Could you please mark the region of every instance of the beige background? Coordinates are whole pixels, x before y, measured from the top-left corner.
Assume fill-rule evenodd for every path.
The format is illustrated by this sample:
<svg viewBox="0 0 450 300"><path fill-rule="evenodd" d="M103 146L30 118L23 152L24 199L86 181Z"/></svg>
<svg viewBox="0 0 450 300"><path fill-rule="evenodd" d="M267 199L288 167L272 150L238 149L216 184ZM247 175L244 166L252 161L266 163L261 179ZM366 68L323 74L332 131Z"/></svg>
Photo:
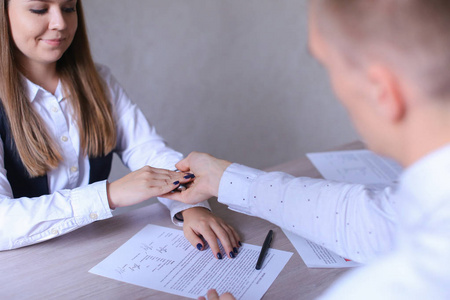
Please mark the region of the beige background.
<svg viewBox="0 0 450 300"><path fill-rule="evenodd" d="M151 122L172 147L186 154L194 150L208 152L222 158L260 168L268 167L300 156L307 152L324 150L357 139L345 112L333 97L325 71L308 53L307 40L307 0L84 0L84 4L92 50L96 61L108 65L131 97L140 107ZM116 160L111 178L121 177L125 171Z"/></svg>

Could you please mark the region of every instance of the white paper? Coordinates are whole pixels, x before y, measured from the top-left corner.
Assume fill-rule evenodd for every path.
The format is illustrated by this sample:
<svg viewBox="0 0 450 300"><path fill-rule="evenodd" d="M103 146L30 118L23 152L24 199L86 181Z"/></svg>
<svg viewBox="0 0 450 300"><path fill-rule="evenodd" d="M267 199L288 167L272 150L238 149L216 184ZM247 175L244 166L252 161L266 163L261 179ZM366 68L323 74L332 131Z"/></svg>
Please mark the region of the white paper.
<svg viewBox="0 0 450 300"><path fill-rule="evenodd" d="M190 244L184 236L183 231L154 225L148 225L104 260L90 270L91 273L144 287L195 299L200 296L205 296L209 289L214 288L221 294L225 292L230 292L238 299L260 299L265 293L289 260L293 253L277 250L270 248L260 271L255 268L261 247L243 243L236 258L232 259L225 256L221 261L214 258L210 250L199 251Z"/></svg>
<svg viewBox="0 0 450 300"><path fill-rule="evenodd" d="M294 246L298 252L305 264L310 268L338 268L353 267L361 265L356 262L352 261L340 256L329 250L315 243L301 237L289 231L283 230L283 231Z"/></svg>
<svg viewBox="0 0 450 300"><path fill-rule="evenodd" d="M343 182L364 184L369 187L376 188L383 188L387 186L391 186L395 184L402 170L401 166L389 159L377 155L371 151L367 150L354 150L350 151L341 151L312 153L308 153L307 156L325 179ZM358 266L360 264L348 260L317 244L303 238L289 231L283 230L286 235L294 246L307 266L311 268L341 268Z"/></svg>
<svg viewBox="0 0 450 300"><path fill-rule="evenodd" d="M395 184L402 169L396 162L387 158L379 156L368 150L355 150L351 151L342 151L311 153L306 155L325 179L344 182L364 184L370 187L382 188L391 185Z"/></svg>

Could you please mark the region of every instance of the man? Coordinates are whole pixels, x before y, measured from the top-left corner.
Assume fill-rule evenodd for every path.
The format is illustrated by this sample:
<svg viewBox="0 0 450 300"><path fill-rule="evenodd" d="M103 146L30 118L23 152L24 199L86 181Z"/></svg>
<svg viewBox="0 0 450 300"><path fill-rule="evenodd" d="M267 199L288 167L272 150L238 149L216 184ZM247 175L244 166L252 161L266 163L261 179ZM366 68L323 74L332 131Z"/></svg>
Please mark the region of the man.
<svg viewBox="0 0 450 300"><path fill-rule="evenodd" d="M397 188L380 191L370 190L361 185L344 184L306 178L297 178L281 173L267 173L214 158L206 154L193 153L177 164L178 169L195 173L196 179L190 188L180 194L174 195L173 199L189 203L196 199L218 196L219 201L246 213L264 218L284 228L295 232L342 255L366 264L340 279L322 298L333 299L450 299L450 33L450 0L311 0L309 15L309 45L312 53L328 71L334 91L347 110L357 129L371 150L394 159L405 167Z"/></svg>

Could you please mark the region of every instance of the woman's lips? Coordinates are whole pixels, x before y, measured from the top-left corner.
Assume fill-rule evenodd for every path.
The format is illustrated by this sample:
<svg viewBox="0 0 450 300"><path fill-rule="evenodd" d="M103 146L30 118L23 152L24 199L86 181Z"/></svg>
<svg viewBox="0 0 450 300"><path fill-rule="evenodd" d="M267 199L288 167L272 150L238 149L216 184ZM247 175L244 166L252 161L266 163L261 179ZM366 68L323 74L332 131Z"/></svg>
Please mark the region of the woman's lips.
<svg viewBox="0 0 450 300"><path fill-rule="evenodd" d="M59 38L55 39L42 39L42 41L51 46L60 46L62 43L64 39L62 38Z"/></svg>

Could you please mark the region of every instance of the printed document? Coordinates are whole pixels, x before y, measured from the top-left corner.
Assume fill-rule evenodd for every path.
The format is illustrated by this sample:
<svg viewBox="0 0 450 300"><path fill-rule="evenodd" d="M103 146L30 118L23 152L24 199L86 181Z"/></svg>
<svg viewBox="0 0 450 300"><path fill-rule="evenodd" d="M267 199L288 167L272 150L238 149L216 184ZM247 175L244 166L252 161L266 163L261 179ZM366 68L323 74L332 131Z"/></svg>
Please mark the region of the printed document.
<svg viewBox="0 0 450 300"><path fill-rule="evenodd" d="M383 188L387 186L395 185L399 175L402 170L401 166L392 160L378 155L371 151L367 150L355 150L351 151L339 151L329 152L309 153L306 155L325 179L343 182L363 184L375 188Z"/></svg>
<svg viewBox="0 0 450 300"><path fill-rule="evenodd" d="M144 287L195 299L206 294L209 289L214 288L221 294L225 292L230 292L238 299L261 299L270 286L290 259L293 253L270 248L260 271L255 268L261 247L244 243L235 259L231 259L225 256L222 260L215 259L209 249L199 251L189 243L180 230L153 225L148 225L104 260L90 270L91 273Z"/></svg>
<svg viewBox="0 0 450 300"><path fill-rule="evenodd" d="M389 159L379 156L371 151L367 150L356 150L352 151L342 151L311 153L306 155L325 179L343 182L363 184L372 188L383 188L389 186L395 185L402 170L401 166ZM323 247L301 237L289 231L283 230L300 255L307 266L311 268L341 268L358 266L359 264L342 257Z"/></svg>

